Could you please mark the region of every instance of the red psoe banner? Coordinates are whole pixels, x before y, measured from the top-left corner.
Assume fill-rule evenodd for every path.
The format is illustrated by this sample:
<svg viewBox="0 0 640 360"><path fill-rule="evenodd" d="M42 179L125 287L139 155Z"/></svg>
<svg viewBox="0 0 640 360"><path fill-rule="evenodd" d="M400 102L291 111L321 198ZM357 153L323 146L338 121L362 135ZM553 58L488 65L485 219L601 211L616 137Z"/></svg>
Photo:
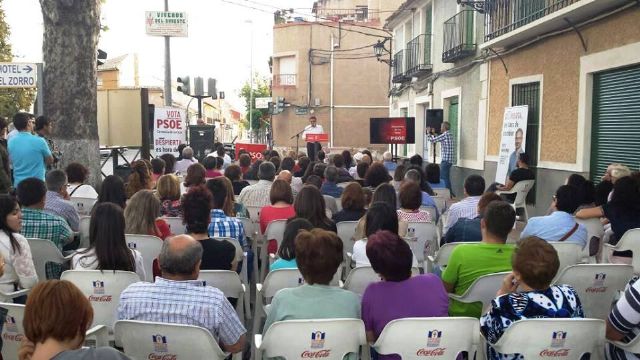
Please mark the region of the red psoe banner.
<svg viewBox="0 0 640 360"><path fill-rule="evenodd" d="M239 152L242 148L247 151L251 157L252 163L259 159L263 161L263 156L262 151L267 149L267 144L257 144L239 143L235 143L235 156L237 160L239 157Z"/></svg>

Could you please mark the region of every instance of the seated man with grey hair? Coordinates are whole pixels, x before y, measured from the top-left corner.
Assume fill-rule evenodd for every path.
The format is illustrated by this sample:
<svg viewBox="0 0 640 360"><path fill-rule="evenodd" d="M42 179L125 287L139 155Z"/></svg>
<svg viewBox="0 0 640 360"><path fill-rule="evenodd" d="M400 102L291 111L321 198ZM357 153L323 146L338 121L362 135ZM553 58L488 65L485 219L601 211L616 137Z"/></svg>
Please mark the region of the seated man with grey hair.
<svg viewBox="0 0 640 360"><path fill-rule="evenodd" d="M157 277L154 283L138 282L131 285L121 293L118 309L118 320L134 320L191 325L207 328L220 344L222 349L227 352L236 353L243 350L246 331L232 306L219 289L205 285L198 279L203 250L200 243L189 235L178 235L165 240L158 260L162 273L162 277Z"/></svg>
<svg viewBox="0 0 640 360"><path fill-rule="evenodd" d="M276 169L273 163L266 161L259 165L257 177L259 181L255 184L243 188L236 200L241 203L246 207L262 207L270 205L270 195L271 187L276 175Z"/></svg>
<svg viewBox="0 0 640 360"><path fill-rule="evenodd" d="M182 151L182 159L176 162L174 166L174 173L185 175L189 167L193 164L198 162L198 160L194 158L194 152L191 147L187 146Z"/></svg>
<svg viewBox="0 0 640 360"><path fill-rule="evenodd" d="M68 224L72 231L77 232L79 228L79 216L74 206L69 200L69 195L67 192L67 174L62 170L56 169L47 173L45 182L47 189L44 211L62 217Z"/></svg>
<svg viewBox="0 0 640 360"><path fill-rule="evenodd" d="M391 153L387 151L383 153L383 163L385 167L389 172L393 172L396 170L397 164L393 161L393 157Z"/></svg>
<svg viewBox="0 0 640 360"><path fill-rule="evenodd" d="M327 195L331 196L335 198L340 198L344 189L338 186L337 187L338 173L338 169L334 166L327 166L324 172L325 181L322 185L320 189L322 195Z"/></svg>

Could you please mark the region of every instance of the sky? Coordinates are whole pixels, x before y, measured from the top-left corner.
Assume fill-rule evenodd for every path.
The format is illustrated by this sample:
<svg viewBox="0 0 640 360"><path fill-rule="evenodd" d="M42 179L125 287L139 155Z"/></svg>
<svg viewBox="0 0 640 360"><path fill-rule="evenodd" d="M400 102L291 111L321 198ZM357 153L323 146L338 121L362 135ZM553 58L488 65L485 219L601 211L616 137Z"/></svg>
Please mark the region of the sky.
<svg viewBox="0 0 640 360"><path fill-rule="evenodd" d="M237 96L238 91L250 76L252 33L253 32L253 70L268 77L269 71L267 60L272 53L272 42L273 12L280 8L295 8L299 16L311 13L312 0L169 0L169 10L187 12L189 32L188 38L171 38L171 68L173 81L178 76L201 76L205 78L211 77L216 78L218 91L225 91L226 97L234 106L241 108L243 103ZM99 48L107 52L109 58L137 52L139 56L141 83L145 86L162 86L164 77L164 41L162 37L146 36L145 31L145 11L164 10L164 0L106 0L102 7L102 24L108 26L108 31L102 33L99 42ZM15 62L40 62L42 58L42 16L38 0L2 0L1 4L11 31L11 41Z"/></svg>

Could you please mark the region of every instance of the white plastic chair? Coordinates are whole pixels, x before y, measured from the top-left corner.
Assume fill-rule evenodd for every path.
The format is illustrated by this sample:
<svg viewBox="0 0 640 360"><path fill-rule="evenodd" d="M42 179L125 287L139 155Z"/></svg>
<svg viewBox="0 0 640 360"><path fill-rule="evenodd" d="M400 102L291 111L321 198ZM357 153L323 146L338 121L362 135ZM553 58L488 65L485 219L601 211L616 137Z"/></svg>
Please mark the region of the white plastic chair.
<svg viewBox="0 0 640 360"><path fill-rule="evenodd" d="M424 267L424 262L425 256L434 255L437 250L439 244L436 227L434 223L414 222L409 222L408 226L407 235L405 239L409 245L420 266Z"/></svg>
<svg viewBox="0 0 640 360"><path fill-rule="evenodd" d="M129 234L125 234L125 238L128 246L131 249L139 251L142 255L144 267L146 275L146 281L153 282L153 261L159 256L162 246L163 240L155 236L149 235Z"/></svg>
<svg viewBox="0 0 640 360"><path fill-rule="evenodd" d="M428 256L426 259L425 272L433 273L436 268L443 270L447 265L449 258L455 247L460 245L467 244L478 244L481 242L456 242L454 243L448 243L441 246L434 256Z"/></svg>
<svg viewBox="0 0 640 360"><path fill-rule="evenodd" d="M350 257L347 255L353 253L353 248L355 240L353 239L357 227L358 221L345 221L336 223L338 237L340 238L343 244L343 259L342 268L346 277L348 275L350 268L348 263Z"/></svg>
<svg viewBox="0 0 640 360"><path fill-rule="evenodd" d="M98 200L94 198L76 197L70 197L70 201L74 206L79 216L90 216L93 207Z"/></svg>
<svg viewBox="0 0 640 360"><path fill-rule="evenodd" d="M22 339L25 337L24 332L23 324L25 305L9 303L0 303L0 307L6 308L8 311L1 335L3 341L2 352L2 357L5 359L18 359L18 351L21 345Z"/></svg>
<svg viewBox="0 0 640 360"><path fill-rule="evenodd" d="M570 285L575 289L580 300L584 311L585 317L605 320L610 313L611 305L619 291L623 291L626 285L633 275L633 267L630 265L616 264L579 264L566 267L560 273L553 283L558 285L563 284Z"/></svg>
<svg viewBox="0 0 640 360"><path fill-rule="evenodd" d="M516 197L512 206L516 209L522 208L524 213L524 218L519 220L526 222L528 221L528 215L526 203L526 198L528 193L535 184L535 180L522 180L515 183L511 190L507 191L496 191L496 194L501 195L516 194Z"/></svg>
<svg viewBox="0 0 640 360"><path fill-rule="evenodd" d="M598 218L585 219L581 219L575 218L575 221L579 224L583 225L587 230L588 235L587 238L587 244L583 250L583 258L588 262L592 263L597 262L601 262L604 232L604 227ZM598 251L594 256L590 256L589 251L589 244L593 241L598 242Z"/></svg>
<svg viewBox="0 0 640 360"><path fill-rule="evenodd" d="M335 198L329 195L323 195L324 200L325 202L325 206L327 210L331 211L332 214L334 214L338 212L338 210Z"/></svg>
<svg viewBox="0 0 640 360"><path fill-rule="evenodd" d="M372 283L381 281L381 277L373 270L371 266L363 266L361 267L357 267L351 270L345 281L343 288L358 294L363 295L368 285Z"/></svg>
<svg viewBox="0 0 640 360"><path fill-rule="evenodd" d="M61 280L66 280L74 284L89 300L94 311L93 322L93 326L103 325L112 330L114 324L117 319L117 309L121 293L130 285L140 281L139 277L135 272L106 270L102 271L98 270L69 270L62 273Z"/></svg>
<svg viewBox="0 0 640 360"><path fill-rule="evenodd" d="M635 229L631 229L626 232L618 242L615 246L607 243L603 244L604 248L606 250L602 260L605 262L610 262L610 255L615 251L622 251L629 250L633 252L632 263L634 270L634 274L640 274L640 227Z"/></svg>
<svg viewBox="0 0 640 360"><path fill-rule="evenodd" d="M202 280L205 284L205 286L211 286L221 290L226 297L237 298L236 311L240 320L244 325L245 319L244 297L246 296L246 287L242 282L240 277L237 272L226 270L200 270L198 280Z"/></svg>
<svg viewBox="0 0 640 360"><path fill-rule="evenodd" d="M433 190L436 195L436 196L441 197L447 199L451 199L451 195L449 189L447 188L435 188L437 189L433 189Z"/></svg>
<svg viewBox="0 0 640 360"><path fill-rule="evenodd" d="M618 341L606 340L609 344L627 352L635 354L640 353L640 336L635 336L632 340L627 343L623 343L622 341Z"/></svg>
<svg viewBox="0 0 640 360"><path fill-rule="evenodd" d="M449 293L449 298L456 300L463 303L470 303L481 302L484 310L488 306L495 297L497 292L501 287L502 282L505 276L512 272L500 272L485 275L478 277L462 295L457 295Z"/></svg>
<svg viewBox="0 0 640 360"><path fill-rule="evenodd" d="M423 359L427 356L431 359L448 359L455 360L460 352L465 352L469 353L469 358L473 358L473 352L479 349L480 332L479 319L467 317L446 317L440 318L433 317L429 318L408 318L393 320L386 325L373 346L380 355L398 354L404 360L414 360Z"/></svg>
<svg viewBox="0 0 640 360"><path fill-rule="evenodd" d="M218 343L207 329L190 325L159 323L128 320L120 320L114 326L115 330L116 342L121 343L125 354L134 359L200 359L223 360L230 354L223 352ZM241 359L241 354L234 354L233 359Z"/></svg>
<svg viewBox="0 0 640 360"><path fill-rule="evenodd" d="M342 210L343 209L341 201L341 198L335 198L335 201L337 209L338 212Z"/></svg>
<svg viewBox="0 0 640 360"><path fill-rule="evenodd" d="M275 220L270 222L267 226L264 237L266 241L273 239L275 239L277 243L278 249L280 248L284 235L287 220ZM260 248L260 255L262 263L262 267L260 273L260 277L261 281L264 280L269 268L269 256L266 244Z"/></svg>
<svg viewBox="0 0 640 360"><path fill-rule="evenodd" d="M186 232L186 226L187 225L183 224L183 219L179 217L162 217L162 218L168 225L172 234L176 235L185 234Z"/></svg>
<svg viewBox="0 0 640 360"><path fill-rule="evenodd" d="M590 353L593 360L602 358L605 335L605 324L604 320L575 318L569 319L544 319L526 319L513 322L495 344L490 344L496 351L502 354L510 354L519 353L526 359L556 358L561 357L567 359L580 359L583 354Z"/></svg>
<svg viewBox="0 0 640 360"><path fill-rule="evenodd" d="M240 244L236 239L230 238L215 238L215 240L226 241L230 242L235 248L236 254L235 262L242 262L241 270L239 275L242 283L245 288L247 296L244 296L243 298L245 313L245 317L250 320L252 316L250 310L250 285L247 267L247 254L240 245Z"/></svg>
<svg viewBox="0 0 640 360"><path fill-rule="evenodd" d="M48 240L33 238L27 238L31 251L32 257L38 278L38 281L46 281L46 263L50 262L64 265L70 260L73 254L64 257L54 243Z"/></svg>
<svg viewBox="0 0 640 360"><path fill-rule="evenodd" d="M420 206L420 210L427 211L430 215L433 223L435 224L437 220L437 214L436 207L430 206Z"/></svg>
<svg viewBox="0 0 640 360"><path fill-rule="evenodd" d="M79 249L84 248L88 248L90 245L90 216L80 216L79 229L80 238L80 242L78 246Z"/></svg>
<svg viewBox="0 0 640 360"><path fill-rule="evenodd" d="M254 340L256 347L266 358L281 357L287 359L309 358L342 359L346 354L351 353L359 354L361 345L368 354L364 325L361 319L324 319L320 320L293 320L274 322L264 335L256 334ZM261 354L256 354L255 359L262 359Z"/></svg>
<svg viewBox="0 0 640 360"><path fill-rule="evenodd" d="M267 312L267 307L273 297L280 289L296 287L304 284L304 278L298 269L278 269L268 273L263 283L256 284L256 291L255 310L253 318L253 324L254 334L261 330L262 318L266 316Z"/></svg>
<svg viewBox="0 0 640 360"><path fill-rule="evenodd" d="M445 212L446 208L447 200L447 198L440 196L432 196L433 201L435 202L436 206L441 214Z"/></svg>
<svg viewBox="0 0 640 360"><path fill-rule="evenodd" d="M556 251L558 255L560 263L559 272L568 266L577 264L581 262L583 258L582 246L576 243L568 242L549 241L548 243L552 245Z"/></svg>

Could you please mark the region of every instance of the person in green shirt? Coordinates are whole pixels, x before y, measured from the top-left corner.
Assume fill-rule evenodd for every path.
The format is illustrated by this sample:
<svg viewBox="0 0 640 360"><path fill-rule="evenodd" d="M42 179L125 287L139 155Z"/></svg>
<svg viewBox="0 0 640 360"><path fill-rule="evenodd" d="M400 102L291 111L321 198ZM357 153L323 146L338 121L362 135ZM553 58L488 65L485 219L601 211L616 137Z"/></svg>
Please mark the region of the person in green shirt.
<svg viewBox="0 0 640 360"><path fill-rule="evenodd" d="M300 230L295 239L296 258L298 267L306 283L300 287L281 289L273 298L270 311L265 322L263 335L273 323L279 321L301 319L360 318L360 297L355 293L335 287L329 285L343 258L343 247L342 242L334 232L316 228L310 231Z"/></svg>
<svg viewBox="0 0 640 360"><path fill-rule="evenodd" d="M515 222L515 212L511 205L503 201L491 201L486 209L484 217L481 221L482 242L478 244L461 244L454 249L451 255L447 266L441 276L444 285L448 292L458 295L462 295L478 277L488 274L512 270L511 263L514 246L506 243L507 238ZM449 316L466 316L480 318L482 310L482 303L463 303L451 299L449 307Z"/></svg>

